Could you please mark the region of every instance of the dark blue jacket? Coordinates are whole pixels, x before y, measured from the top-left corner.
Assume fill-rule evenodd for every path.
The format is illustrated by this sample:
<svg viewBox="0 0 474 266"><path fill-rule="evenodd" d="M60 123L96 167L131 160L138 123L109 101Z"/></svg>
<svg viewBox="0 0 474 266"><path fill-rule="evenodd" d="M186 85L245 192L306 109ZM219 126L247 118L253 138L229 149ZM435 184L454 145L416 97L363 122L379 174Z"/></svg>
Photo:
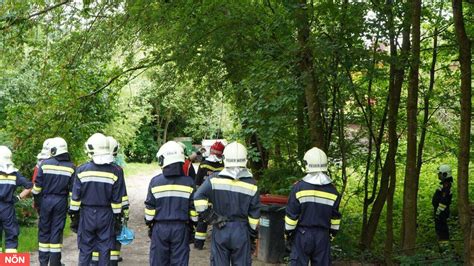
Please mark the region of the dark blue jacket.
<svg viewBox="0 0 474 266"><path fill-rule="evenodd" d="M72 191L72 196L70 206L70 210L79 210L80 206L103 207L111 207L115 215L116 214L120 214L122 207L122 198L124 183L123 171L112 164L98 165L91 161L78 167L74 179L74 183Z"/></svg>
<svg viewBox="0 0 474 266"><path fill-rule="evenodd" d="M145 204L145 218L147 221L164 222L171 221L186 222L190 220L197 221L197 214L194 208L193 197L195 187L193 178L184 175L182 168L183 163L175 163L165 167L164 166L163 173L153 177L149 184L148 192Z"/></svg>
<svg viewBox="0 0 474 266"><path fill-rule="evenodd" d="M62 155L45 160L40 164L38 168L38 173L35 182L33 190L33 194L38 195L51 194L68 196L71 191L74 178L75 167L73 163L69 160L69 155L65 154L60 154Z"/></svg>
<svg viewBox="0 0 474 266"><path fill-rule="evenodd" d="M256 182L252 177L248 177L235 180L234 178L225 176L218 175L216 176L212 176L206 179L196 192L194 204L198 212L204 212L208 207L208 203L211 202L215 212L231 221L248 221L250 227L255 230L258 224L260 216L260 201L258 189Z"/></svg>
<svg viewBox="0 0 474 266"><path fill-rule="evenodd" d="M214 173L217 173L223 170L224 167L223 162L213 162L206 160L199 165L198 171L196 175L196 185L199 186L203 183L205 179Z"/></svg>
<svg viewBox="0 0 474 266"><path fill-rule="evenodd" d="M129 207L129 200L126 187L126 183L125 182L123 168L117 164L113 163L111 164L116 167L120 173L118 176L120 179L120 175L122 177L123 181L120 182L123 183L123 184L120 189L120 190L122 209L128 209Z"/></svg>
<svg viewBox="0 0 474 266"><path fill-rule="evenodd" d="M333 184L321 185L314 185L301 180L294 185L290 193L288 203L286 210L285 223L285 229L288 231L294 230L297 226L308 227L317 227L330 230L333 235L339 230L341 215L338 210L340 201L341 200L339 194Z"/></svg>
<svg viewBox="0 0 474 266"><path fill-rule="evenodd" d="M10 174L5 174L7 173L0 172L0 202L9 203L14 203L14 193L17 187L21 186L25 188L25 189L29 189L33 186L32 182L28 180L24 177L18 172L14 172Z"/></svg>
<svg viewBox="0 0 474 266"><path fill-rule="evenodd" d="M452 183L450 182L441 182L439 187L435 192L433 195L432 199L432 203L434 210L434 214L436 218L444 220L448 219L450 214L450 205L452 201L452 197L451 188Z"/></svg>

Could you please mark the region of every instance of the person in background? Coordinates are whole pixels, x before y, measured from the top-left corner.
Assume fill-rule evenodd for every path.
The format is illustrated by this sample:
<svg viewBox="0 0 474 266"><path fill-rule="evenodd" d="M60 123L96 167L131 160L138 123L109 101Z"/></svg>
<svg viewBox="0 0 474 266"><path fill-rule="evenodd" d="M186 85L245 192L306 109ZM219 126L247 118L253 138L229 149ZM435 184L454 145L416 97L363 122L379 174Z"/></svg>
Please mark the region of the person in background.
<svg viewBox="0 0 474 266"><path fill-rule="evenodd" d="M47 138L43 143L42 149L40 153L38 153L37 158L37 164L35 165L33 174L32 178L32 182L34 183L37 175L39 166L42 162L43 161L50 158L51 156L50 148L50 144L52 140L52 138Z"/></svg>
<svg viewBox="0 0 474 266"><path fill-rule="evenodd" d="M307 175L301 180L294 184L290 193L285 218L285 232L287 249L291 250L290 257L290 265L294 266L299 265L308 265L310 260L312 265L330 265L330 242L339 229L341 219L341 215L338 209L341 198L327 173L327 158L325 152L318 148L314 147L307 151L304 156L305 168Z"/></svg>
<svg viewBox="0 0 474 266"><path fill-rule="evenodd" d="M183 165L183 169L184 175L189 176L194 180L196 176L196 174L195 170L193 166L193 159L195 159L195 157L194 153L192 153L189 155L186 151L186 146L182 143L180 142L179 144L181 145L185 153L185 161Z"/></svg>
<svg viewBox="0 0 474 266"><path fill-rule="evenodd" d="M196 175L196 186L200 186L208 177L216 173L218 173L224 169L224 165L222 161L222 157L225 146L221 142L217 141L210 148L210 154L199 166L198 171ZM207 235L207 231L208 225L200 218L197 224L196 229L194 240L194 248L202 251Z"/></svg>
<svg viewBox="0 0 474 266"><path fill-rule="evenodd" d="M23 176L18 171L14 166L12 159L12 152L7 146L0 146L0 229L0 235L4 230L5 234L5 253L17 253L18 244L19 226L16 215L14 203L23 199L30 193L33 184ZM15 196L14 194L17 187L23 187L24 189L20 194ZM0 245L0 252L4 252L3 251Z"/></svg>
<svg viewBox="0 0 474 266"><path fill-rule="evenodd" d="M31 180L34 183L38 174L38 170L40 165L42 162L43 161L50 158L51 157L50 150L50 143L52 139L53 138L47 138L43 143L42 149L40 153L38 153L37 158L37 163L34 168L33 170L33 174ZM38 211L39 211L38 207L36 206L34 201L33 200L32 207ZM1 234L0 236L0 243L1 241Z"/></svg>
<svg viewBox="0 0 474 266"><path fill-rule="evenodd" d="M199 152L198 155L199 156L200 154L200 162L203 162L207 157L205 156L207 151L206 148L202 147L203 148L200 148L198 152Z"/></svg>
<svg viewBox="0 0 474 266"><path fill-rule="evenodd" d="M443 252L449 248L449 242L450 238L449 229L447 222L450 215L450 205L452 201L452 196L451 189L453 181L451 166L444 164L439 166L438 171L438 177L440 185L433 195L432 199L432 203L434 210L433 214L434 214L435 229L438 241L440 252Z"/></svg>

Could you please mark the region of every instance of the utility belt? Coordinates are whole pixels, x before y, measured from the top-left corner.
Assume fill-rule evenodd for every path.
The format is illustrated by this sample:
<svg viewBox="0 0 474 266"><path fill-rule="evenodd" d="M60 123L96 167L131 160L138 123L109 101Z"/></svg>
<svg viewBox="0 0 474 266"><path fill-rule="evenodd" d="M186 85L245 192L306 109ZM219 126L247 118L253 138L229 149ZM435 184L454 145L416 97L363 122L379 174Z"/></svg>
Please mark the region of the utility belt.
<svg viewBox="0 0 474 266"><path fill-rule="evenodd" d="M240 218L230 218L223 216L224 217L224 221L227 222L241 222L248 223L248 219Z"/></svg>
<svg viewBox="0 0 474 266"><path fill-rule="evenodd" d="M248 219L241 218L237 217L229 217L221 215L214 211L214 209L210 207L202 214L202 217L205 222L214 226L219 229L221 229L228 223L232 223L236 222L243 223L243 222L248 223Z"/></svg>
<svg viewBox="0 0 474 266"><path fill-rule="evenodd" d="M49 195L53 196L64 197L68 197L68 193L45 193L44 192L43 197L45 196L49 196Z"/></svg>
<svg viewBox="0 0 474 266"><path fill-rule="evenodd" d="M330 228L318 225L298 225L297 228L299 228L303 230L312 230L325 231L329 232Z"/></svg>
<svg viewBox="0 0 474 266"><path fill-rule="evenodd" d="M112 208L110 204L108 205L102 205L86 204L81 204L81 207L97 208L107 208L111 209Z"/></svg>

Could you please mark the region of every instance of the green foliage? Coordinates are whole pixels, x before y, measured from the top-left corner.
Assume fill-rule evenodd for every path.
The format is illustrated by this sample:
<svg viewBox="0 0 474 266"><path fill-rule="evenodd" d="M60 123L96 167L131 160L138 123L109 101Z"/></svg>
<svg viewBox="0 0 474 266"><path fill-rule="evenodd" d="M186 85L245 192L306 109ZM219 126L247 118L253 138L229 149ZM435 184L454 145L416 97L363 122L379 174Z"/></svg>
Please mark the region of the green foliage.
<svg viewBox="0 0 474 266"><path fill-rule="evenodd" d="M130 162L136 162L151 163L154 159L158 150L158 147L156 139L156 127L150 122L146 123L143 123L138 130L136 137L126 150L125 153L127 157Z"/></svg>
<svg viewBox="0 0 474 266"><path fill-rule="evenodd" d="M457 255L451 251L447 251L443 253L437 251L431 250L426 251L418 253L413 256L401 256L396 259L400 261L400 265L423 265L421 264L428 265L426 264L439 266L444 265L463 265L461 258Z"/></svg>
<svg viewBox="0 0 474 266"><path fill-rule="evenodd" d="M297 181L302 178L303 175L302 170L288 167L277 167L273 168L270 168L264 171L262 177L258 180L258 184L261 195L266 193L280 195L288 195L291 190L293 184Z"/></svg>
<svg viewBox="0 0 474 266"><path fill-rule="evenodd" d="M445 163L454 166L457 162L452 155L440 157L424 163L420 178L418 201L417 230L416 257L403 257L399 244L399 234L395 233L394 252L396 261L406 265L451 262L458 264L457 260L461 257L462 245L462 233L458 225L459 221L457 206L457 190L454 184L452 188L453 198L450 210L451 215L448 221L451 237L449 255L443 255L439 253L436 235L434 228L433 207L431 203L432 196L439 185L439 181L437 177L437 169L441 163ZM362 177L360 173L355 173L350 175L347 188L340 207L343 216L340 230L333 243L333 254L338 260L351 259L369 262L384 262L383 248L385 239L385 222L380 224L379 233L375 237L374 245L370 250L362 251L358 248L360 231L362 224L362 207L363 193L361 181ZM399 232L401 228L401 216L403 205L403 181L400 177L397 182L397 187L394 198L394 232ZM399 166L397 176L402 176L404 168ZM385 209L382 214L381 221L386 221ZM453 176L456 183L456 170L453 166ZM474 190L470 189L471 197L474 197ZM471 187L474 187L474 182L471 181Z"/></svg>
<svg viewBox="0 0 474 266"><path fill-rule="evenodd" d="M117 139L120 145L120 152L124 152L135 140L136 135L139 129L147 118L150 107L146 104L142 104L139 98L141 90L150 85L147 79L139 79L137 78L129 83L124 89L123 87L117 100L117 108L112 119L107 125L104 131L105 134L110 135Z"/></svg>
<svg viewBox="0 0 474 266"><path fill-rule="evenodd" d="M17 216L17 220L20 226L33 226L36 222L36 220L38 217L36 210L32 207L33 202L32 198L29 198L24 200L18 201L15 205L15 209Z"/></svg>

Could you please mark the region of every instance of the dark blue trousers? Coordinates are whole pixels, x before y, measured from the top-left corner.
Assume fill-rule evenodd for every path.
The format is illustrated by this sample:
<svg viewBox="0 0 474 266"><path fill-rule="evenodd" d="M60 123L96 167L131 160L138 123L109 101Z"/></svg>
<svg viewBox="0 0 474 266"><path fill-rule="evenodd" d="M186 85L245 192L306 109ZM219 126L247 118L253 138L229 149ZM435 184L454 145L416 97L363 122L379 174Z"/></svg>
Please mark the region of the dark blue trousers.
<svg viewBox="0 0 474 266"><path fill-rule="evenodd" d="M39 213L38 233L39 249L39 259L40 265L45 266L49 265L54 266L61 266L61 253L63 237L63 230L65 225L68 206L68 200L67 195L49 195L43 195L41 207Z"/></svg>
<svg viewBox="0 0 474 266"><path fill-rule="evenodd" d="M330 265L330 242L329 231L328 229L313 227L296 227L295 237L290 256L290 266L307 266L310 260L312 265Z"/></svg>
<svg viewBox="0 0 474 266"><path fill-rule="evenodd" d="M112 209L109 207L95 207L81 206L80 217L78 232L78 247L80 251L79 256L79 266L88 266L91 264L93 251L99 252L99 258L98 265L103 266L110 264L110 252L113 248L115 239L114 228L114 221Z"/></svg>
<svg viewBox="0 0 474 266"><path fill-rule="evenodd" d="M204 245L205 240L206 240L208 224L201 219L199 219L197 224L196 226L195 239L195 243L198 243L198 245Z"/></svg>
<svg viewBox="0 0 474 266"><path fill-rule="evenodd" d="M238 222L227 222L225 226L220 229L213 225L212 235L211 252L211 265L214 266L231 265L242 266L251 265L251 249L249 231L247 222L240 221Z"/></svg>
<svg viewBox="0 0 474 266"><path fill-rule="evenodd" d="M189 254L190 250L189 245L189 232L187 223L183 222L156 222L153 227L150 251L150 266L157 266L166 265L185 266L189 264Z"/></svg>
<svg viewBox="0 0 474 266"><path fill-rule="evenodd" d="M5 252L16 252L18 245L19 226L16 218L16 214L14 204L10 203L0 202L0 228L2 228L5 233Z"/></svg>
<svg viewBox="0 0 474 266"><path fill-rule="evenodd" d="M118 265L119 258L121 257L121 244L119 241L115 240L114 247L111 251L110 258L110 266L114 266ZM90 265L93 266L94 266L98 265L99 259L99 252L95 251L94 251L92 255L92 261Z"/></svg>
<svg viewBox="0 0 474 266"><path fill-rule="evenodd" d="M438 241L446 241L450 239L448 223L447 225L447 219L442 219L442 218L440 219L435 219L435 229L438 239Z"/></svg>

